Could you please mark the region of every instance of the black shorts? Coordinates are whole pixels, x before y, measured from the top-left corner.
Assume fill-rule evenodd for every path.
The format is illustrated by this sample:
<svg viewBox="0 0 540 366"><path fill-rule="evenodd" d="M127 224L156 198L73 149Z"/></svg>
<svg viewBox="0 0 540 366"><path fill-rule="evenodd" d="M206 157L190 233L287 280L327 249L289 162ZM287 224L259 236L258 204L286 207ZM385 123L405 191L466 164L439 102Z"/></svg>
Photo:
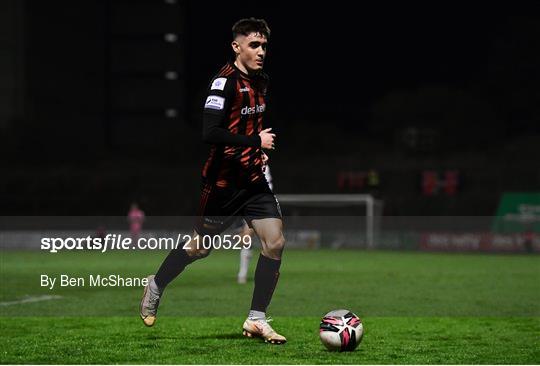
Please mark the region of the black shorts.
<svg viewBox="0 0 540 366"><path fill-rule="evenodd" d="M262 181L259 183L252 183L243 188L221 187L211 184L203 183L202 192L198 215L195 226L195 230L202 235L216 235L221 233L227 229L232 223L240 218L244 219L251 228L251 220L267 218L282 218L280 207L277 199L269 187L267 181Z"/></svg>

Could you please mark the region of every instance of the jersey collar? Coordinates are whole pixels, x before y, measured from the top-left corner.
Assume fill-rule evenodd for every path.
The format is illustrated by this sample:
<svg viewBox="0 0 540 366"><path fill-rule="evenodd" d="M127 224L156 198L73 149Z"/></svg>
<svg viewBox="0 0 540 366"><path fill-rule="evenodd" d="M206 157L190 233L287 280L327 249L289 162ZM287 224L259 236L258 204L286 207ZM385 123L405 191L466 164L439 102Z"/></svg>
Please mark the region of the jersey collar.
<svg viewBox="0 0 540 366"><path fill-rule="evenodd" d="M262 73L262 72L254 74L255 75L250 75L246 73L241 70L235 65L234 61L231 61L230 64L242 77L251 80L253 80L260 76Z"/></svg>

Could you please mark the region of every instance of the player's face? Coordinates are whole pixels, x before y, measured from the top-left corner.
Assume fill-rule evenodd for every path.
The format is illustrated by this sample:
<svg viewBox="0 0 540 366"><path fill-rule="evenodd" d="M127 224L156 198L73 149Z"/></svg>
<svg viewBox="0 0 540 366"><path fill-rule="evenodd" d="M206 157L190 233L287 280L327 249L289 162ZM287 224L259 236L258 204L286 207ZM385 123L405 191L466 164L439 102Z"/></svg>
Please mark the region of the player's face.
<svg viewBox="0 0 540 366"><path fill-rule="evenodd" d="M264 61L266 54L267 44L268 42L266 37L258 33L251 33L247 36L239 35L232 43L233 50L236 55L237 66L247 72L250 73L256 72L262 70Z"/></svg>

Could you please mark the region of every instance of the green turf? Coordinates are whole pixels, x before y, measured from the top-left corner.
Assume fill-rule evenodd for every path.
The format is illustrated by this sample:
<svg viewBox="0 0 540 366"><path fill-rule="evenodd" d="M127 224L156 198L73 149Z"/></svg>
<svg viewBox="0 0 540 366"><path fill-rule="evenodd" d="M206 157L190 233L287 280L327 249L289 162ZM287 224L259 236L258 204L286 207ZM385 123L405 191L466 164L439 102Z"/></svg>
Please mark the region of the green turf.
<svg viewBox="0 0 540 366"><path fill-rule="evenodd" d="M474 363L485 364L503 363L522 364L538 363L540 355L539 350L540 320L530 318L428 318L374 317L365 320L366 336L359 349L351 353L327 352L319 341L317 331L318 318L300 317L285 317L275 321L277 327L287 333L290 342L281 346L269 345L257 340L244 338L239 331L243 319L226 317L212 318L189 317L185 318L171 317L160 318L154 329L145 329L138 318L19 318L2 320L3 336L2 363L88 363L109 364L113 363L220 364L297 364L392 364L399 363L432 364Z"/></svg>
<svg viewBox="0 0 540 366"><path fill-rule="evenodd" d="M69 274L75 276L116 273L126 276L142 276L155 271L165 253L153 252L75 253L1 252L1 303L16 301L26 296L57 295L63 298L48 301L0 306L1 363L196 363L315 364L408 363L497 363L539 364L540 358L540 257L521 255L435 254L408 252L324 251L286 251L278 286L270 310L276 328L290 339L285 346L272 346L240 336L240 328L251 299L252 285L241 286L235 283L238 258L237 253L215 252L209 258L196 263L168 288L161 305L156 328L146 329L136 315L141 288L57 288L51 291L40 287L39 274ZM337 308L347 308L361 315L366 328L366 337L357 351L345 354L327 352L319 342L317 332L320 315Z"/></svg>

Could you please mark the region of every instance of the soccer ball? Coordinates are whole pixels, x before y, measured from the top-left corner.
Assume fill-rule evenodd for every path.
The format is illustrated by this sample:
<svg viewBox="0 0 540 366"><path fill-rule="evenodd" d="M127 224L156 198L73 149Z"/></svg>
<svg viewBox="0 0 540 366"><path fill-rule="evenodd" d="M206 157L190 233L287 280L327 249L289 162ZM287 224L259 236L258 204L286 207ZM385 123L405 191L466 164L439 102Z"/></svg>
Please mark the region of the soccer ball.
<svg viewBox="0 0 540 366"><path fill-rule="evenodd" d="M326 314L322 319L320 325L320 338L323 344L331 351L353 351L361 342L363 335L363 325L360 318L356 315L348 310L335 310Z"/></svg>

